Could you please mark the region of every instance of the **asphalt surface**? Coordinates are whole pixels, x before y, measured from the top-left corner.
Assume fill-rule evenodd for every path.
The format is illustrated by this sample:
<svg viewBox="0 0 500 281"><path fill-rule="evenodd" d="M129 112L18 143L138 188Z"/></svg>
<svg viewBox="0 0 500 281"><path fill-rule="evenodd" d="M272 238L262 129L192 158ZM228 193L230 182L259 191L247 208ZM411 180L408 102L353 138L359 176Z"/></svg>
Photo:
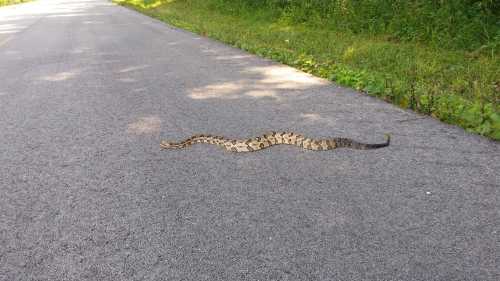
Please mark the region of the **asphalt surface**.
<svg viewBox="0 0 500 281"><path fill-rule="evenodd" d="M182 30L178 30L130 10L104 1L43 0L0 9L0 280L428 280L500 280L500 144L356 92ZM371 151L339 150L327 152L304 151L294 147L280 146L254 153L233 154L210 145L199 145L184 150L162 151L159 146L160 139L181 139L201 132L237 138L256 136L271 130L291 130L315 137L345 136L368 142L383 142L383 133L392 133L393 141L390 147Z"/></svg>

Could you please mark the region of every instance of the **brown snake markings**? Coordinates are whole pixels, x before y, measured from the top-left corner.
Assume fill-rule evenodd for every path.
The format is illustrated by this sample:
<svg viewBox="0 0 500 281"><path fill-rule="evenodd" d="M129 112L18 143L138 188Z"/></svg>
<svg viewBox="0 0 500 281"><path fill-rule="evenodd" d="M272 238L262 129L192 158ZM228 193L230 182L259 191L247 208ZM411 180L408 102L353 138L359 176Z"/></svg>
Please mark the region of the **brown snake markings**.
<svg viewBox="0 0 500 281"><path fill-rule="evenodd" d="M386 142L374 144L361 143L347 138L335 138L319 140L315 140L292 132L271 132L258 137L244 140L232 140L221 136L203 135L195 135L183 141L179 142L162 141L160 146L165 149L180 149L198 143L203 143L214 144L232 152L251 152L263 149L275 145L281 144L294 145L306 149L317 151L330 150L338 148L346 148L366 150L367 149L374 149L389 146L390 142L390 135L386 135Z"/></svg>

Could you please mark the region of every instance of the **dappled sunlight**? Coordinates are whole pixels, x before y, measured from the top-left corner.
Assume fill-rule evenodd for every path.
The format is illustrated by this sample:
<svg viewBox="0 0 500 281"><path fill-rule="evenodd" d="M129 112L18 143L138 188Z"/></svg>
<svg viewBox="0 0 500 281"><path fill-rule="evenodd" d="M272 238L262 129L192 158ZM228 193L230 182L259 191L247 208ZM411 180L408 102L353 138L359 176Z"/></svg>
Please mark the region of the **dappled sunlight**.
<svg viewBox="0 0 500 281"><path fill-rule="evenodd" d="M227 56L218 56L214 58L217 60L229 61L240 60L246 60L254 57L251 55L229 55Z"/></svg>
<svg viewBox="0 0 500 281"><path fill-rule="evenodd" d="M133 83L137 81L136 79L130 78L119 78L118 81L126 83Z"/></svg>
<svg viewBox="0 0 500 281"><path fill-rule="evenodd" d="M123 68L118 71L118 73L124 73L131 72L139 70L141 70L145 69L149 67L148 65L142 65L138 66L132 66Z"/></svg>
<svg viewBox="0 0 500 281"><path fill-rule="evenodd" d="M308 124L318 126L322 126L335 127L340 128L339 125L339 117L331 117L335 115L332 115L328 114L329 117L322 116L321 114L317 113L307 112L309 113L301 113L299 116L299 120L305 124Z"/></svg>
<svg viewBox="0 0 500 281"><path fill-rule="evenodd" d="M133 90L133 92L138 92L136 93L144 92L148 89L145 87L141 87L143 88L138 88Z"/></svg>
<svg viewBox="0 0 500 281"><path fill-rule="evenodd" d="M14 5L0 8L0 46L7 44L15 35L25 30L36 23L38 19L58 21L64 18L81 17L88 17L103 16L103 13L93 13L89 10L93 10L97 7L110 6L115 4L106 1L86 0L73 1L69 0L39 0L26 3L22 5ZM41 80L54 81L61 81L67 79L68 76L62 75L57 77L49 77ZM44 40L41 36L40 40Z"/></svg>
<svg viewBox="0 0 500 281"><path fill-rule="evenodd" d="M213 49L204 49L200 51L202 52L202 53L214 55L219 53L220 51Z"/></svg>
<svg viewBox="0 0 500 281"><path fill-rule="evenodd" d="M62 72L47 76L42 77L39 79L45 81L56 82L65 81L73 78L80 73L78 72L80 71L71 71L67 72Z"/></svg>
<svg viewBox="0 0 500 281"><path fill-rule="evenodd" d="M91 50L91 48L85 47L78 47L80 48L76 48L70 51L69 53L74 54L81 54L87 51Z"/></svg>
<svg viewBox="0 0 500 281"><path fill-rule="evenodd" d="M137 121L132 123L128 125L127 129L127 133L135 135L139 135L150 134L159 133L161 125L161 119L155 116L149 116L147 117L142 117L137 120Z"/></svg>
<svg viewBox="0 0 500 281"><path fill-rule="evenodd" d="M250 55L216 55L212 58L224 65L233 65L246 66L251 64L252 62L252 58L256 58L254 56Z"/></svg>
<svg viewBox="0 0 500 281"><path fill-rule="evenodd" d="M305 114L300 114L300 117L306 120L311 121L316 121L321 120L321 116L319 114L313 113L309 113Z"/></svg>
<svg viewBox="0 0 500 281"><path fill-rule="evenodd" d="M0 24L0 34L9 34L16 33L20 31L26 27L27 26L22 25L14 24ZM0 22L1 23L1 20Z"/></svg>
<svg viewBox="0 0 500 281"><path fill-rule="evenodd" d="M20 53L19 51L14 51L11 50L3 52L3 54L8 55L16 55Z"/></svg>
<svg viewBox="0 0 500 281"><path fill-rule="evenodd" d="M102 16L102 13L89 13L88 10L96 7L97 6L110 6L115 4L106 1L84 0L77 1L59 0L39 0L33 2L25 3L21 6L14 5L0 8L0 34L6 34L15 33L25 29L37 18L40 16L44 16L47 18L82 17L95 16Z"/></svg>
<svg viewBox="0 0 500 281"><path fill-rule="evenodd" d="M286 66L275 65L271 66L246 68L243 73L254 75L258 77L254 79L244 79L228 82L221 82L193 89L189 92L188 96L194 99L207 99L220 98L224 99L249 98L271 98L279 102L283 98L301 94L300 90L330 85L327 81L315 77ZM249 56L240 56L242 58Z"/></svg>
<svg viewBox="0 0 500 281"><path fill-rule="evenodd" d="M225 83L221 83L200 88L194 89L189 96L194 99L198 99L221 98L237 98L236 93L241 90L245 87L243 83L229 82Z"/></svg>
<svg viewBox="0 0 500 281"><path fill-rule="evenodd" d="M65 13L67 14L62 14L48 15L47 18L53 18L70 17L79 17L96 16L103 16L106 14L98 13Z"/></svg>
<svg viewBox="0 0 500 281"><path fill-rule="evenodd" d="M245 92L245 95L251 97L260 98L269 97L277 99L279 99L279 98L276 91L270 90L266 90L262 89L262 90L249 91Z"/></svg>
<svg viewBox="0 0 500 281"><path fill-rule="evenodd" d="M103 21L85 21L81 23L85 24L105 24L105 22Z"/></svg>
<svg viewBox="0 0 500 281"><path fill-rule="evenodd" d="M334 120L331 118L322 117L320 114L316 113L302 113L301 112L300 117L304 122L309 123L323 123L332 125L334 124Z"/></svg>
<svg viewBox="0 0 500 281"><path fill-rule="evenodd" d="M268 66L264 67L254 67L246 69L245 72L258 74L263 75L263 79L259 81L259 83L270 84L276 84L275 88L280 89L302 89L307 88L313 86L317 86L328 85L328 82L320 79L309 74L302 72L290 67L284 66Z"/></svg>

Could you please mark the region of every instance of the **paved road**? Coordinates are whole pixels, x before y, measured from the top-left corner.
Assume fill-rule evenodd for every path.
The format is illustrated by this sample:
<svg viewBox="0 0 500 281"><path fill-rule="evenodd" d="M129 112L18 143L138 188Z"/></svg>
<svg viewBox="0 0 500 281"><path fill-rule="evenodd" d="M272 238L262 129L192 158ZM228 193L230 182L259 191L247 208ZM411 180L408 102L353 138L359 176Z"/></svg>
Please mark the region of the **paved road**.
<svg viewBox="0 0 500 281"><path fill-rule="evenodd" d="M41 0L0 10L0 280L414 280L499 280L500 206L500 144L428 118L395 107L375 99L161 23L103 0ZM316 137L343 136L371 142L383 141L383 133L392 132L394 141L389 148L372 151L340 150L322 153L307 152L293 147L277 147L252 154L229 154L216 147L199 145L182 151L161 151L158 145L161 138L180 139L196 133L210 133L242 138L258 135L269 130L292 130Z"/></svg>

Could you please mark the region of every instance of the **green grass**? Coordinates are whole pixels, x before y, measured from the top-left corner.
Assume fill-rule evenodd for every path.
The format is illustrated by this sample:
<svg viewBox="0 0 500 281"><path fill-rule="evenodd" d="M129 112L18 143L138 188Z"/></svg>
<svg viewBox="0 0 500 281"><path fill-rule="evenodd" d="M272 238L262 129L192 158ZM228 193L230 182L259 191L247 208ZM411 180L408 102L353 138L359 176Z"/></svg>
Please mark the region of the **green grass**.
<svg viewBox="0 0 500 281"><path fill-rule="evenodd" d="M445 49L421 42L405 42L388 35L367 33L355 33L348 30L344 31L321 25L316 22L299 22L290 20L286 17L278 16L275 9L252 9L234 5L221 5L219 0L115 0L120 4L128 6L146 14L174 25L221 41L258 55L276 60L321 77L329 79L341 85L351 87L400 106L433 116L445 122L458 125L469 131L500 140L500 61L497 48L481 49L473 51L449 48Z"/></svg>
<svg viewBox="0 0 500 281"><path fill-rule="evenodd" d="M0 6L4 6L8 5L17 4L25 2L33 1L31 0L0 0Z"/></svg>

